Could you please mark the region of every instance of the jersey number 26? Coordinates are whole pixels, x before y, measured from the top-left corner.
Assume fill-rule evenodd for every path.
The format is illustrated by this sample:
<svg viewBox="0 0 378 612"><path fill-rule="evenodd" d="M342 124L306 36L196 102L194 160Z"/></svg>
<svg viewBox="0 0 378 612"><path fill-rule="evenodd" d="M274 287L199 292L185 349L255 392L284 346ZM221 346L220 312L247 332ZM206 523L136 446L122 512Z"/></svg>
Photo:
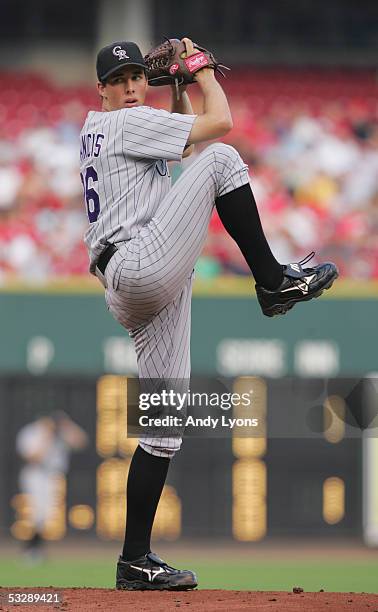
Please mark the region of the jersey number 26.
<svg viewBox="0 0 378 612"><path fill-rule="evenodd" d="M98 176L96 171L93 166L89 166L84 172L80 174L83 186L88 218L90 223L97 221L98 216L100 212L100 203L99 196L94 186L98 183Z"/></svg>

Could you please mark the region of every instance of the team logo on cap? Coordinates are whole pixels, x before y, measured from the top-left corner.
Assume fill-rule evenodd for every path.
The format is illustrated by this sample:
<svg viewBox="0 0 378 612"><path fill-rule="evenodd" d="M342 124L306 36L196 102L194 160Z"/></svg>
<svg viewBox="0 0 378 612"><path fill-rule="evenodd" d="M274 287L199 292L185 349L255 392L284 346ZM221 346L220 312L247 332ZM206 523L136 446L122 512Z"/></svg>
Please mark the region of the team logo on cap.
<svg viewBox="0 0 378 612"><path fill-rule="evenodd" d="M126 50L122 49L121 46L117 45L119 46L115 46L112 51L114 56L118 57L119 60L129 59L129 57L127 54Z"/></svg>

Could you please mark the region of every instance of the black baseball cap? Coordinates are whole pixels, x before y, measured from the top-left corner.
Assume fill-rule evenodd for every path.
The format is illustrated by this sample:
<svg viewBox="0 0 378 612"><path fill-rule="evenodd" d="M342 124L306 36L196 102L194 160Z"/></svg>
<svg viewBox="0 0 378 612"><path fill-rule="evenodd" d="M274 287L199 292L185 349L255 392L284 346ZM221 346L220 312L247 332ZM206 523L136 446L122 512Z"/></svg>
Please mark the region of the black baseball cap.
<svg viewBox="0 0 378 612"><path fill-rule="evenodd" d="M97 56L96 68L98 80L102 82L110 76L110 75L126 65L137 65L146 68L143 56L137 44L133 42L125 41L118 42L115 42L101 49Z"/></svg>

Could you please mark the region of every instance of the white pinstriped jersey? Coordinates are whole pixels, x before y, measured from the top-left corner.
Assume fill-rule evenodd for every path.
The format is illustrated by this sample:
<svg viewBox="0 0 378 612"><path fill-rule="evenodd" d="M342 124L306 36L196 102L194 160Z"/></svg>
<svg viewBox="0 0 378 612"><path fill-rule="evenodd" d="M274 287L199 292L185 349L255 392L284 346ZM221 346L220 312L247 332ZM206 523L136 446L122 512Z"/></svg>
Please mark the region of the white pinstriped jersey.
<svg viewBox="0 0 378 612"><path fill-rule="evenodd" d="M90 257L90 271L94 273L96 261L108 242L114 243L129 240L154 216L161 201L170 189L171 183L166 161L179 161L181 157L196 116L173 113L145 106L106 112L89 111L80 135L81 149L80 148L81 174L88 217L90 224L84 238Z"/></svg>

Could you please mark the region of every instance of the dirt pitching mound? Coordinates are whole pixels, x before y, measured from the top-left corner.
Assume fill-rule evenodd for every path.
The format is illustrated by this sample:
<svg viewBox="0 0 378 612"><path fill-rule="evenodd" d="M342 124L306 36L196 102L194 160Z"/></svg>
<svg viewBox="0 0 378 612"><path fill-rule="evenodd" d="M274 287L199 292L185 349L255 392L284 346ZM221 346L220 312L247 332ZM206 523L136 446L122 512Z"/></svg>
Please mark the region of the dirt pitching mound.
<svg viewBox="0 0 378 612"><path fill-rule="evenodd" d="M304 593L299 587L290 592L199 590L184 592L128 592L111 589L89 589L83 588L61 589L51 588L16 588L10 589L0 588L0 612L15 612L15 606L23 612L34 612L38 609L48 612L52 611L77 612L101 612L133 610L137 612L163 612L180 609L190 612L239 612L249 610L261 610L269 612L285 612L286 610L327 612L339 611L360 612L378 612L378 595L361 593L338 593L314 592ZM10 595L20 594L23 600L27 594L35 594L51 593L59 594L61 602L50 604L46 603L32 604L21 602L9 603Z"/></svg>

